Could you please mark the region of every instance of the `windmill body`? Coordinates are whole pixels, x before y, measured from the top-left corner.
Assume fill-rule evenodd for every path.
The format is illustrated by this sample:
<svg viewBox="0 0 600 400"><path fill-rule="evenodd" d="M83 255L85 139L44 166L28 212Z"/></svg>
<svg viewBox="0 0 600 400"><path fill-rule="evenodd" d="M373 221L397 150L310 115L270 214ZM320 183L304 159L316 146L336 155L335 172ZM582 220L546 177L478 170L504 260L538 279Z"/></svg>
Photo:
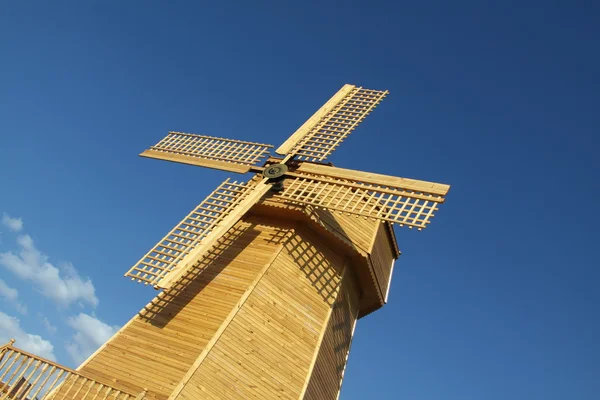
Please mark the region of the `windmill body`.
<svg viewBox="0 0 600 400"><path fill-rule="evenodd" d="M46 399L124 398L155 399L337 399L357 319L385 305L395 260L399 255L392 225L425 228L450 187L446 185L337 168L323 161L388 93L346 85L275 151L282 157L268 157L270 145L172 132L141 156L241 173L256 173L248 182L225 181L125 274L133 280L161 290L159 294L85 362L49 389Z"/></svg>

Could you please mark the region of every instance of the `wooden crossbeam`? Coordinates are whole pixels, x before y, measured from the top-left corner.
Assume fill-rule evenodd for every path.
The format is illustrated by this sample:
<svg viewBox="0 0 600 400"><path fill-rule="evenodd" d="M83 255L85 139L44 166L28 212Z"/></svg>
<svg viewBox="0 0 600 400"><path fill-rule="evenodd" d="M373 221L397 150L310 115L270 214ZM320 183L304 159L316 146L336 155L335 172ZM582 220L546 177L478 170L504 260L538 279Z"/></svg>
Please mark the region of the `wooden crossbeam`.
<svg viewBox="0 0 600 400"><path fill-rule="evenodd" d="M220 170L238 173L245 173L250 171L251 166L217 160L213 160L181 154L164 152L150 149L139 154L140 156L150 158L174 162Z"/></svg>
<svg viewBox="0 0 600 400"><path fill-rule="evenodd" d="M391 187L433 194L440 196L445 196L450 189L450 185L424 181L360 171L310 163L303 163L299 166L298 171L308 174L319 175L336 179L340 179L358 182L362 182L373 185L378 185L384 187Z"/></svg>

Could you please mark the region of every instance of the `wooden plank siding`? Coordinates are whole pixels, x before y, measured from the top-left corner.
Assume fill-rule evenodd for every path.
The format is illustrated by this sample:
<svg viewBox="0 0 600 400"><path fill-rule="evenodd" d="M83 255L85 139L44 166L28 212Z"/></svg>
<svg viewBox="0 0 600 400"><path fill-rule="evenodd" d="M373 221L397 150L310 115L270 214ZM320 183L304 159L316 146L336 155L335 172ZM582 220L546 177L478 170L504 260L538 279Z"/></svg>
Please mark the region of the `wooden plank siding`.
<svg viewBox="0 0 600 400"><path fill-rule="evenodd" d="M392 266L393 262L396 258L396 253L390 242L388 228L383 224L379 224L378 228L369 252L369 257L376 280L381 292L384 297L384 302L387 298L387 295L389 288L392 270Z"/></svg>
<svg viewBox="0 0 600 400"><path fill-rule="evenodd" d="M352 215L337 213L322 209L311 210L311 206L307 206L309 216L315 215L318 216L318 222L338 236L342 239L350 243L354 249L365 256L369 251L379 226L380 222L366 219Z"/></svg>
<svg viewBox="0 0 600 400"><path fill-rule="evenodd" d="M337 399L341 385L356 321L358 317L359 305L357 287L353 274L346 274L338 297L333 306L333 311L325 332L311 376L303 400L333 400Z"/></svg>
<svg viewBox="0 0 600 400"><path fill-rule="evenodd" d="M267 270L237 314L188 382L175 399L179 400L206 399L298 399L304 387L330 311L338 296L344 259L320 244L318 238L305 230L295 232L284 245L282 251Z"/></svg>
<svg viewBox="0 0 600 400"><path fill-rule="evenodd" d="M112 386L133 392L139 392L146 388L150 389L146 398L167 399L223 322L251 282L275 251L287 230L245 221L239 223L199 265L196 269L170 290L160 294L97 352L77 370Z"/></svg>
<svg viewBox="0 0 600 400"><path fill-rule="evenodd" d="M292 218L300 223L317 225L323 229L319 231L321 241L327 240L332 245L331 238L345 245L350 250L340 249L353 258L353 265L362 294L360 300L360 311L359 318L376 310L384 305L388 288L392 262L386 262L389 254L395 260L399 255L392 227L388 224L366 218L295 204L276 197L264 200L250 211L254 214L262 216L272 216L282 219L288 219ZM371 252L378 252L372 257ZM391 253L386 252L389 247Z"/></svg>
<svg viewBox="0 0 600 400"><path fill-rule="evenodd" d="M289 211L295 211L304 215L300 220L304 221L308 218L326 228L339 239L357 252L366 257L371 248L374 238L381 223L373 220L346 214L321 209L311 206L304 206L291 203L280 198L273 197L263 200L259 206L254 208L259 209L261 205L266 206L271 209L270 213L284 216L291 217Z"/></svg>

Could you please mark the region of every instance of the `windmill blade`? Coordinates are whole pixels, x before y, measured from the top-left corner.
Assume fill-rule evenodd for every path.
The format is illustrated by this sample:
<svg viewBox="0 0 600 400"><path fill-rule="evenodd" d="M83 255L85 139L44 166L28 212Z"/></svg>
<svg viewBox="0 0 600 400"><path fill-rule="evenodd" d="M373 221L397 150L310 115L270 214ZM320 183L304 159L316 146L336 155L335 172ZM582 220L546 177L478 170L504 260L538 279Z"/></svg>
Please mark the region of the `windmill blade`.
<svg viewBox="0 0 600 400"><path fill-rule="evenodd" d="M275 151L279 154L296 156L297 159L307 161L324 161L339 145L364 119L384 98L390 92L365 89L351 85L344 85L339 91Z"/></svg>
<svg viewBox="0 0 600 400"><path fill-rule="evenodd" d="M267 183L268 179L265 178L256 184L234 208L232 208L222 221L202 241L180 264L176 266L176 269L157 285L159 288L168 289L187 273L195 264L199 260L239 221L244 214L262 198L265 194L271 190L271 184Z"/></svg>
<svg viewBox="0 0 600 400"><path fill-rule="evenodd" d="M448 185L383 175L307 163L303 163L295 172L286 174L294 179L286 180L283 191L277 195L282 198L294 202L307 204L339 212L348 213L416 228L420 230L426 228L438 207L451 186Z"/></svg>
<svg viewBox="0 0 600 400"><path fill-rule="evenodd" d="M411 179L348 169L335 167L327 165L308 163L305 162L300 165L297 171L302 173L332 178L336 179L353 181L373 185L426 193L439 196L443 199L450 189L450 185Z"/></svg>
<svg viewBox="0 0 600 400"><path fill-rule="evenodd" d="M168 288L192 266L194 262L213 246L221 236L235 224L247 210L259 200L270 188L265 179L261 181L251 180L246 183L231 182L227 179L177 225L124 275L135 281L161 288Z"/></svg>
<svg viewBox="0 0 600 400"><path fill-rule="evenodd" d="M239 173L245 173L249 171L251 166L258 163L269 154L269 149L273 148L272 145L199 135L176 132L170 132L160 142L141 153L140 156L193 165Z"/></svg>

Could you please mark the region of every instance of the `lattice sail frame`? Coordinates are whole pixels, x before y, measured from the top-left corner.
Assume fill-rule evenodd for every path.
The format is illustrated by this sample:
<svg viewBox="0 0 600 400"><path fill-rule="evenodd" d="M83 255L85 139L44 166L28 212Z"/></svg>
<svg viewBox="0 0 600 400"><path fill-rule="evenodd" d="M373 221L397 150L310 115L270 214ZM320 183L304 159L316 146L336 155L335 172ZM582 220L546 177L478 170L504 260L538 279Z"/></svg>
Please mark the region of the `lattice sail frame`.
<svg viewBox="0 0 600 400"><path fill-rule="evenodd" d="M286 180L283 191L277 194L277 197L300 204L308 204L313 206L338 212L356 215L397 224L401 227L405 225L411 228L415 227L419 230L426 228L434 214L438 210L437 205L444 201L444 196L420 191L397 188L339 179L323 176L304 174L304 176Z"/></svg>
<svg viewBox="0 0 600 400"><path fill-rule="evenodd" d="M227 179L203 201L196 207L142 258L124 275L134 280L146 284L156 285L164 278L205 238L213 231L226 216L230 214L251 191L256 184L256 180L240 183Z"/></svg>
<svg viewBox="0 0 600 400"><path fill-rule="evenodd" d="M229 139L187 133L175 132L169 132L167 136L150 148L152 150L189 156L244 165L255 165L269 155L269 150L274 147L272 145Z"/></svg>
<svg viewBox="0 0 600 400"><path fill-rule="evenodd" d="M295 155L298 160L309 161L323 161L331 154L384 98L390 92L353 87L333 108L322 117L318 121L292 149L288 154Z"/></svg>

